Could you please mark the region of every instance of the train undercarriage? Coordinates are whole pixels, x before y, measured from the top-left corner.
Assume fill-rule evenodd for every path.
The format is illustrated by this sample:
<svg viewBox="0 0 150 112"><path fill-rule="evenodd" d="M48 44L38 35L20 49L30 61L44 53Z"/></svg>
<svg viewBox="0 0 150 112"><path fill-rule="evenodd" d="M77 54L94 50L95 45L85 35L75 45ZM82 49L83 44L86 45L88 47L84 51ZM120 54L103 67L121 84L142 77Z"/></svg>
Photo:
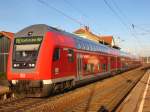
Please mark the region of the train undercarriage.
<svg viewBox="0 0 150 112"><path fill-rule="evenodd" d="M16 80L11 82L11 86L10 87L13 92L19 94L19 95L23 95L27 97L43 97L50 96L50 95L58 93L63 92L66 90L69 90L73 88L74 87L74 83L73 80L65 81L56 83L48 84L44 84L42 80L35 81L31 80L33 81L29 80Z"/></svg>

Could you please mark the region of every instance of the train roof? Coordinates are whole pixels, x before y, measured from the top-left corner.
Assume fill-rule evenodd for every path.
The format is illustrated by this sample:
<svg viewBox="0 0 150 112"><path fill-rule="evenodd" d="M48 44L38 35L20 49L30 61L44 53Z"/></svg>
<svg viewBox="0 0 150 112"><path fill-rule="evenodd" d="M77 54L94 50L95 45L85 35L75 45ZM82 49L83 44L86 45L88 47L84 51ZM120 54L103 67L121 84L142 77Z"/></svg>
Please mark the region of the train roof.
<svg viewBox="0 0 150 112"><path fill-rule="evenodd" d="M45 34L45 32L52 31L56 32L60 32L62 31L58 29L44 24L34 24L36 25L32 25L25 28L15 34L15 37L28 37L29 36L29 32L32 32L32 36L38 36L36 35L40 36L44 36Z"/></svg>
<svg viewBox="0 0 150 112"><path fill-rule="evenodd" d="M74 34L70 33L67 32L53 27L43 24L34 24L36 25L32 25L28 27L27 27L15 34L15 37L25 37L29 36L28 33L32 31L32 36L44 36L45 32L47 32L51 31L59 33L67 36L74 39L76 44L75 48L76 47L78 49L86 50L91 51L103 52L104 53L115 55L117 56L118 55L125 57L133 57L130 54L116 49L109 47L100 43L97 43L93 41L80 37Z"/></svg>

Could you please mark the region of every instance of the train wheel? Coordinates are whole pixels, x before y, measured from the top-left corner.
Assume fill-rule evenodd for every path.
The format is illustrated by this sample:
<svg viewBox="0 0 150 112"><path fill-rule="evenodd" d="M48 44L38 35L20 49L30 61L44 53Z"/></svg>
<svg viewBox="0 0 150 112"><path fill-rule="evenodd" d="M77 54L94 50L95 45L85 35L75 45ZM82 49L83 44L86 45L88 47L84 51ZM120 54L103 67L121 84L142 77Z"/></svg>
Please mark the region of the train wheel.
<svg viewBox="0 0 150 112"><path fill-rule="evenodd" d="M62 82L60 85L60 92L64 92L64 83L66 82Z"/></svg>
<svg viewBox="0 0 150 112"><path fill-rule="evenodd" d="M74 83L72 79L70 82L69 80L69 86L70 84L69 89L72 89L74 87Z"/></svg>

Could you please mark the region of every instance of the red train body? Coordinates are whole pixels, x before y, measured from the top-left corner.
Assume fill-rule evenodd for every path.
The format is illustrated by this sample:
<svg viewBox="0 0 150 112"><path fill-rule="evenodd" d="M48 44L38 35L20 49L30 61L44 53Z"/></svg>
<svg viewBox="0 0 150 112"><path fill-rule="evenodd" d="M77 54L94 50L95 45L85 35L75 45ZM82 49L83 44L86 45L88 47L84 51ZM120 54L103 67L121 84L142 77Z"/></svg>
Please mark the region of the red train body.
<svg viewBox="0 0 150 112"><path fill-rule="evenodd" d="M30 96L34 96L39 97L50 95L49 94L58 90L62 90L70 88L80 83L101 78L106 77L113 74L133 68L140 66L140 60L124 52L105 46L77 36L57 29L46 25L38 24L40 25L33 25L26 28L17 33L16 33L14 41L11 46L10 52L8 60L7 77L11 84L11 85L15 90L27 93L29 97Z"/></svg>

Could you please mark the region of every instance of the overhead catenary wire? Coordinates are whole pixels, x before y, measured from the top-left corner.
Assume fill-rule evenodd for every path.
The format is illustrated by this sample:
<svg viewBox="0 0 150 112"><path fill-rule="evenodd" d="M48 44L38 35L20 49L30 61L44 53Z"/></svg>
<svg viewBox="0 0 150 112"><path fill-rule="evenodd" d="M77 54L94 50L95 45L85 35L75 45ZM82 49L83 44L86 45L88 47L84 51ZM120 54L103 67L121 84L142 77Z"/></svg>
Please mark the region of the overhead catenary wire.
<svg viewBox="0 0 150 112"><path fill-rule="evenodd" d="M150 30L144 28L138 25L134 25L134 27L147 33L150 33Z"/></svg>
<svg viewBox="0 0 150 112"><path fill-rule="evenodd" d="M114 14L119 20L126 28L128 27L125 22L124 22L120 16L119 14L118 16L118 14L111 6L107 1L108 0L103 0L106 5Z"/></svg>
<svg viewBox="0 0 150 112"><path fill-rule="evenodd" d="M68 6L81 15L81 21L84 21L85 22L86 20L87 24L85 26L89 26L89 21L88 21L89 20L89 17L78 8L67 0L63 0ZM84 18L84 20L82 20ZM82 17L84 17L82 18ZM87 20L88 19L88 20Z"/></svg>
<svg viewBox="0 0 150 112"><path fill-rule="evenodd" d="M137 38L135 33L132 32L131 27L130 28L129 26L122 18L116 11L107 1L108 0L103 0L106 5L113 13L121 23L126 29L129 33L130 35L131 33L131 37L132 37L137 41L137 45L138 43L137 48L138 46L138 44L141 49L142 47L142 46L140 42ZM122 12L120 8L116 5L114 6L119 10L121 11L119 11L122 15ZM128 21L130 25L131 26L132 24ZM112 3L115 4L115 2ZM124 14L123 15L124 17ZM125 17L126 17L126 16L125 15Z"/></svg>
<svg viewBox="0 0 150 112"><path fill-rule="evenodd" d="M131 20L129 20L122 10L120 8L115 1L116 0L111 0L113 4L118 11L122 16L124 19L125 17L126 22L131 26L132 26L132 24Z"/></svg>
<svg viewBox="0 0 150 112"><path fill-rule="evenodd" d="M74 22L80 25L80 26L84 26L85 25L78 20L68 15L62 11L51 5L45 1L43 0L37 0L37 1L45 6L54 10L58 13L69 19Z"/></svg>
<svg viewBox="0 0 150 112"><path fill-rule="evenodd" d="M138 38L137 34L138 36L139 34L142 35L144 34L145 35L149 33L150 35L150 30L148 30L142 27L140 27L136 25L130 20L129 20L122 10L120 8L115 1L116 0L112 0L112 2L115 7L120 13L129 25L130 27L129 28L129 32L131 32L131 34L138 42L138 43L141 47L142 49L143 46ZM137 29L137 28L141 30L139 31L144 31L144 33L137 33L135 29Z"/></svg>
<svg viewBox="0 0 150 112"><path fill-rule="evenodd" d="M51 5L47 2L43 0L37 0L39 3L49 8L54 10L58 13L62 15L72 21L80 25L80 27L87 26L89 26L76 19L68 15L62 11ZM96 32L98 34L100 33L92 29L92 31ZM81 10L76 8L77 7L71 7L77 9L79 11ZM87 16L86 15L82 13L82 15L86 16L87 19ZM66 3L70 4L72 3L68 2ZM72 4L71 6L73 6Z"/></svg>
<svg viewBox="0 0 150 112"><path fill-rule="evenodd" d="M132 24L134 23L130 21L132 20L129 20L122 10L120 8L115 1L116 0L111 0L113 4L120 14L121 16L122 14L122 16L126 21L128 25L125 26L129 26L129 29L132 29L130 28L134 29L135 25L136 24ZM125 24L126 24L126 23L125 22Z"/></svg>
<svg viewBox="0 0 150 112"><path fill-rule="evenodd" d="M90 20L91 23L91 20L93 24L93 19L92 21L90 17L89 19L89 15L88 17L87 14L82 12L82 11L71 3L67 0L63 0L65 3L69 5L72 9L76 10L76 12L78 12L80 14L86 19ZM92 30L98 34L101 34L96 32L98 31L96 31L92 29ZM89 25L89 22L88 23ZM95 26L95 23L94 24ZM100 24L100 26L101 26L101 25Z"/></svg>
<svg viewBox="0 0 150 112"><path fill-rule="evenodd" d="M82 14L80 15L86 18L90 18L78 8L71 3L67 0L62 0L67 4L78 13Z"/></svg>
<svg viewBox="0 0 150 112"><path fill-rule="evenodd" d="M89 26L90 22L88 21L92 21L89 16L86 16L88 15L82 12L84 11L82 11L74 5L67 0L62 0L67 4L78 13L83 17L84 17L84 22L86 18L86 20L88 25L85 25L86 26L90 27L91 29L91 26ZM99 34L99 32L94 30L93 28L92 31L93 31L98 34Z"/></svg>
<svg viewBox="0 0 150 112"><path fill-rule="evenodd" d="M128 30L128 26L121 17L116 11L107 1L108 0L103 0L107 7L110 9L120 22L125 28L125 30L126 28L130 35L131 34L134 38L135 39L137 40L138 44L139 42L135 37L135 35L134 34L129 31L131 30ZM117 7L117 6L116 5L116 7Z"/></svg>

